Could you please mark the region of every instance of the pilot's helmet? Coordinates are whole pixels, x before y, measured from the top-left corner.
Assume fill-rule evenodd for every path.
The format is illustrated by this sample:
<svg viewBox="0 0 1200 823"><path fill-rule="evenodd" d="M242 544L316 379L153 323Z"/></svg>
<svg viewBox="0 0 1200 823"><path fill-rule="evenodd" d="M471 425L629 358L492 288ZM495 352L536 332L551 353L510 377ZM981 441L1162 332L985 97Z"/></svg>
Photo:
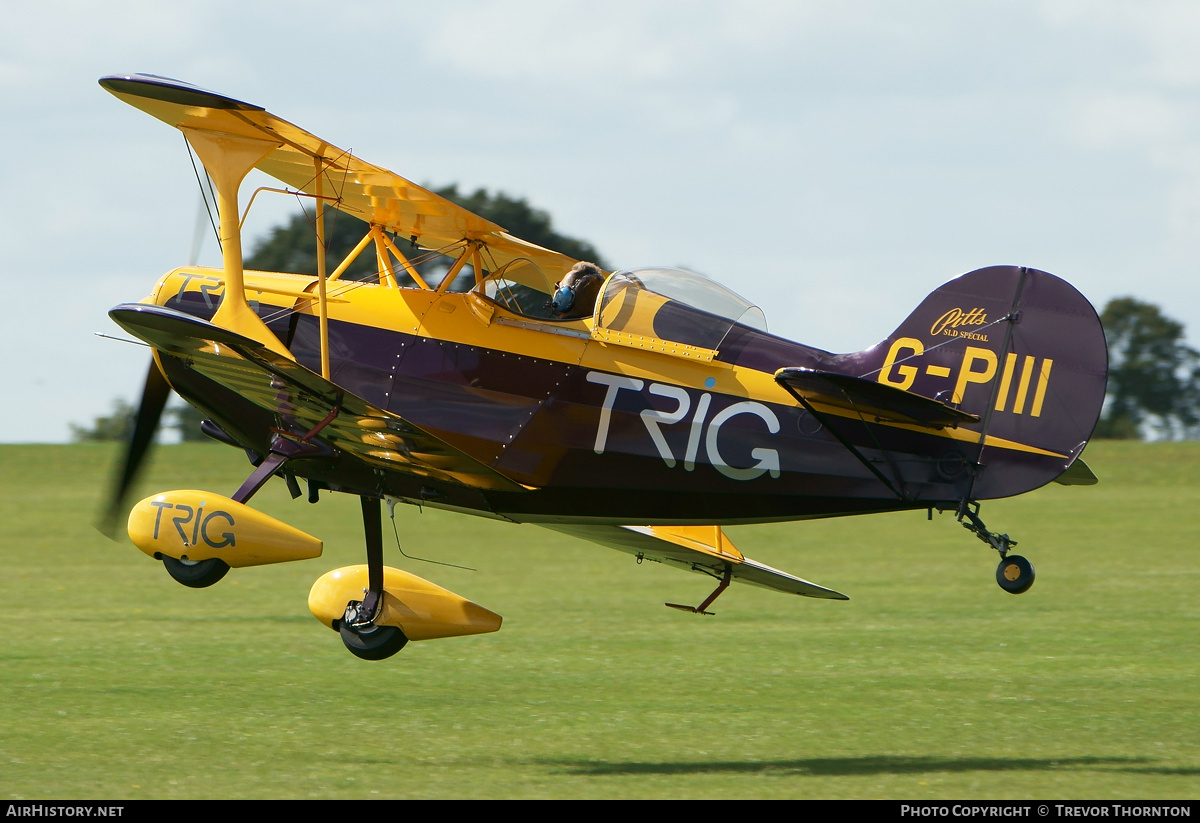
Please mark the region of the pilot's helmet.
<svg viewBox="0 0 1200 823"><path fill-rule="evenodd" d="M604 280L604 273L596 264L589 262L579 262L567 273L557 285L551 303L556 316L567 318L580 318L592 315L599 292Z"/></svg>

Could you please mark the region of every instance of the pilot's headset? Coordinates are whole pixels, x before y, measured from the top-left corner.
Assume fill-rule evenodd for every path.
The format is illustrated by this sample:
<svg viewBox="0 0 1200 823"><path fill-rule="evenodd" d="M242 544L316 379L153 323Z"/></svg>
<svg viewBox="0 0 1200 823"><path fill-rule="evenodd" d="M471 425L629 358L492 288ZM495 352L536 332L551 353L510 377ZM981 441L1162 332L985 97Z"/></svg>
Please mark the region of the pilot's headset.
<svg viewBox="0 0 1200 823"><path fill-rule="evenodd" d="M595 302L604 279L604 274L594 263L580 262L575 265L562 279L557 285L550 304L556 315L563 317L567 316L577 318L591 315L594 309Z"/></svg>

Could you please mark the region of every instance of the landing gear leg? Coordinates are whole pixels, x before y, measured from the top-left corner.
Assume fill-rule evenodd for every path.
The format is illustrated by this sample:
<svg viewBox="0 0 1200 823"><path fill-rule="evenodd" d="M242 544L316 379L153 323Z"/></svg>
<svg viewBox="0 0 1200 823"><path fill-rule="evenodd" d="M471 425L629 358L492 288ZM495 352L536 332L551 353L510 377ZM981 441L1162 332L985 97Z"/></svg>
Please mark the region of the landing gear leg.
<svg viewBox="0 0 1200 823"><path fill-rule="evenodd" d="M1018 543L1006 534L1000 534L989 531L979 516L979 503L964 501L958 510L958 518L962 525L998 552L1002 558L996 572L996 579L1001 588L1012 594L1022 594L1034 584L1035 574L1033 566L1025 557L1008 552Z"/></svg>
<svg viewBox="0 0 1200 823"><path fill-rule="evenodd" d="M384 578L381 515L381 504L378 498L362 496L360 500L362 509L367 552L368 586L361 601L350 601L338 627L343 643L350 652L361 659L372 660L386 659L401 650L409 640L398 627L375 624L382 611Z"/></svg>

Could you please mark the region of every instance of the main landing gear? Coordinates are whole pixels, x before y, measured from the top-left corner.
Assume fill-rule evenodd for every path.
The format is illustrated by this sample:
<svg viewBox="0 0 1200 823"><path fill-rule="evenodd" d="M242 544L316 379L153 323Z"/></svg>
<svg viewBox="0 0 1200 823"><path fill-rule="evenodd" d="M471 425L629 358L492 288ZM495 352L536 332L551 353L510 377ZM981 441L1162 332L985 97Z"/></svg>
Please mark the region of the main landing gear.
<svg viewBox="0 0 1200 823"><path fill-rule="evenodd" d="M1018 543L1006 534L1000 534L989 531L979 516L979 503L964 501L958 511L958 518L962 525L998 552L1002 558L996 570L996 581L1002 589L1013 594L1025 593L1035 582L1035 572L1031 563L1022 556L1009 553L1010 549Z"/></svg>
<svg viewBox="0 0 1200 823"><path fill-rule="evenodd" d="M362 509L367 552L368 586L361 601L349 600L343 616L336 627L346 648L357 657L367 660L383 660L397 653L408 643L408 639L400 628L376 623L383 610L384 577L381 518L381 501L377 498L362 496L360 500Z"/></svg>
<svg viewBox="0 0 1200 823"><path fill-rule="evenodd" d="M192 561L185 559L177 559L164 555L161 559L167 571L173 579L185 586L192 588L205 588L213 585L221 580L230 569L229 565L219 558L214 558L197 561Z"/></svg>
<svg viewBox="0 0 1200 823"><path fill-rule="evenodd" d="M339 633L346 648L357 657L368 660L384 660L401 650L410 641L404 631L385 616L385 583L380 498L361 496L367 558L367 580L360 599L351 599L360 583L352 585L337 597L335 608L342 612L337 619L324 619ZM225 498L224 508L238 513L235 519L250 518L250 511L243 506L273 475L283 474L294 497L300 495L293 476L283 471L283 466L291 459L326 455L329 448L311 439L337 415L335 408L325 420L302 437L275 436L268 453L231 498ZM233 529L235 514L212 507L204 520L200 520L205 504L197 499L183 498L168 500L162 495L151 505L159 510L151 517L157 539L163 509L183 508L194 521L192 543L201 534L211 547L223 540L231 548L235 537L233 531L221 532L222 528ZM267 559L255 556L256 563L275 562L320 555L320 542L306 535L291 537L287 527L263 516L267 524L258 523L258 530L266 529L269 536L281 536L282 549L270 539L250 540L251 548L265 554ZM239 560L214 558L193 560L182 554L179 558L155 552L173 579L190 588L203 588L217 583ZM171 520L185 539L185 547L189 545L179 523ZM218 525L209 525L214 517Z"/></svg>

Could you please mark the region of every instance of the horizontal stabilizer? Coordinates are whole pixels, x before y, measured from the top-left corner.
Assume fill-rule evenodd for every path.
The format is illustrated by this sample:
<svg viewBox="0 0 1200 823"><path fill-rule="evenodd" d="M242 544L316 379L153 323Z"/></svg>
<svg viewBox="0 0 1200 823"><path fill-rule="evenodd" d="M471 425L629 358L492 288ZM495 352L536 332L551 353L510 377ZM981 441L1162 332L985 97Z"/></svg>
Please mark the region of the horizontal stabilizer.
<svg viewBox="0 0 1200 823"><path fill-rule="evenodd" d="M720 579L728 566L734 579L762 587L803 596L825 599L848 600L848 596L778 570L743 556L718 526L679 527L673 526L626 526L604 525L538 524L547 528L638 556L651 561L671 564L707 574Z"/></svg>
<svg viewBox="0 0 1200 823"><path fill-rule="evenodd" d="M1082 459L1075 459L1067 469L1053 481L1063 485L1094 485L1098 483L1098 478Z"/></svg>
<svg viewBox="0 0 1200 823"><path fill-rule="evenodd" d="M972 424L980 422L980 417L959 410L942 402L865 378L798 367L781 369L775 373L775 380L801 402L815 403L854 411L877 422L903 423L932 429L953 428L961 424Z"/></svg>
<svg viewBox="0 0 1200 823"><path fill-rule="evenodd" d="M304 433L324 424L319 439L341 452L348 453L378 467L482 489L520 491L528 489L394 413L376 407L294 361L277 354L260 343L193 316L164 307L139 303L118 305L109 312L111 318L125 330L164 353L185 360L192 369L285 421L292 433Z"/></svg>

